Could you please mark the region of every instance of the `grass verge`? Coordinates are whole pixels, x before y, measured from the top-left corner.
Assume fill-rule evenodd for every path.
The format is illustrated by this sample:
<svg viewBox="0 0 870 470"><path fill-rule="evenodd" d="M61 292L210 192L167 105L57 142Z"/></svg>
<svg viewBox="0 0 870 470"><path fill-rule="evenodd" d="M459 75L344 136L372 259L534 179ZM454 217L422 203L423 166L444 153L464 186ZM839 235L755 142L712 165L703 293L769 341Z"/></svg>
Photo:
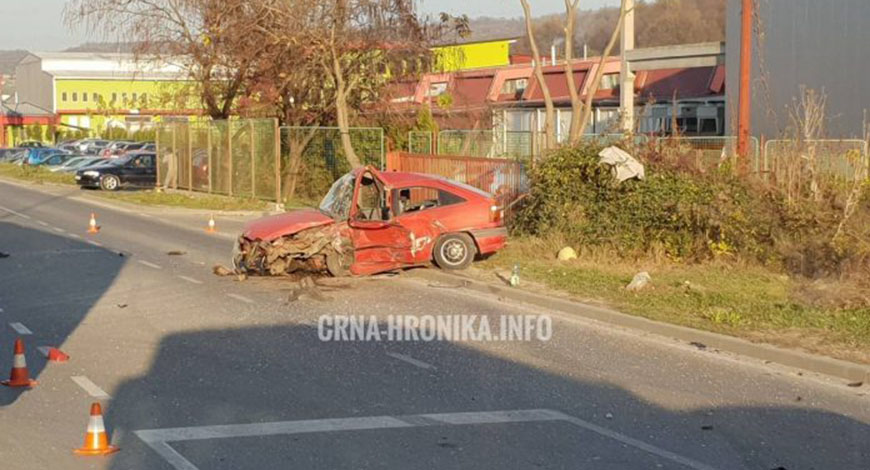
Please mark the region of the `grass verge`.
<svg viewBox="0 0 870 470"><path fill-rule="evenodd" d="M3 176L36 183L75 184L74 175L67 173L56 173L40 167L25 166L21 166L5 163L0 163L0 176Z"/></svg>
<svg viewBox="0 0 870 470"><path fill-rule="evenodd" d="M92 194L102 198L140 205L187 208L194 209L224 211L258 211L269 210L273 204L266 201L256 199L242 198L193 193L171 192L160 192L153 190L122 191L117 192L93 191Z"/></svg>
<svg viewBox="0 0 870 470"><path fill-rule="evenodd" d="M870 363L870 307L830 307L817 295L811 294L827 290L827 295L842 296L850 287L833 282L822 290L817 284L801 281L761 267L727 263L684 265L651 260L631 262L606 254L581 254L580 259L564 262L556 260L559 244L537 239L516 239L504 250L477 265L476 275L493 281L497 272L504 278L516 264L520 267L522 287L547 290L552 294L563 293L582 301L606 305L623 312L656 320L812 352L862 363ZM624 288L639 271L648 271L653 280L650 286L638 292L629 292Z"/></svg>

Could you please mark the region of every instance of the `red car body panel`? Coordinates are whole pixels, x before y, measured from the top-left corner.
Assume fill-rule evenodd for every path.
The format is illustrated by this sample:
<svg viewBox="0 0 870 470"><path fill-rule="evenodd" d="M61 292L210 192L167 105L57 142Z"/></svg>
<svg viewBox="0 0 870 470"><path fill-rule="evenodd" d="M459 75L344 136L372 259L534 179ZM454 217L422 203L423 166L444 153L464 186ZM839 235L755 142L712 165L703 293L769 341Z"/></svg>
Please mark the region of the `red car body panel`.
<svg viewBox="0 0 870 470"><path fill-rule="evenodd" d="M369 167L354 171L356 182L349 220L338 222L338 233L351 241L354 249L354 261L349 271L355 275L364 275L393 270L404 267L428 264L432 259L435 242L442 234L463 232L469 234L474 240L479 254L491 254L505 246L508 234L501 220L493 220L492 213L496 203L492 196L475 188L437 176L413 173L393 172L381 172ZM404 188L423 188L445 191L464 200L458 203L425 209L392 216L389 221L356 221L361 178L366 174L371 174L381 182L387 195ZM306 209L268 217L251 222L245 228L243 235L248 239L270 241L310 228L337 223L318 210ZM388 203L392 214L396 214L393 198L389 197Z"/></svg>
<svg viewBox="0 0 870 470"><path fill-rule="evenodd" d="M334 220L315 209L302 209L266 217L253 221L246 225L243 234L246 237L252 240L258 239L269 241L310 228L334 223Z"/></svg>

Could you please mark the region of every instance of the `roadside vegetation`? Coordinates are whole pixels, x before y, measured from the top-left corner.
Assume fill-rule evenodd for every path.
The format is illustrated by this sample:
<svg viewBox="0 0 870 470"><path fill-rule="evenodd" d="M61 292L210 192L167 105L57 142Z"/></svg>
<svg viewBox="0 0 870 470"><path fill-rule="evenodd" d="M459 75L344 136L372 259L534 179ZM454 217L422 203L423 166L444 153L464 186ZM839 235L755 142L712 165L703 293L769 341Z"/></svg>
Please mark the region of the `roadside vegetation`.
<svg viewBox="0 0 870 470"><path fill-rule="evenodd" d="M55 173L39 167L21 166L5 163L0 163L0 176L42 184L42 183L69 184L71 185L75 183L73 175L66 173Z"/></svg>
<svg viewBox="0 0 870 470"><path fill-rule="evenodd" d="M259 211L268 210L274 207L273 203L257 199L243 198L185 192L159 192L154 190L126 191L121 190L116 192L96 191L89 193L106 199L141 205L184 208L223 211Z"/></svg>
<svg viewBox="0 0 870 470"><path fill-rule="evenodd" d="M676 149L633 149L636 157L646 166L646 179L616 183L608 166L599 164L600 143L588 143L555 151L531 171L531 192L512 221L512 245L479 266L505 274L517 265L527 286L547 288L649 318L817 352L870 364L870 199L864 166L848 179L825 176L817 171L797 171L800 181L736 176L729 160L703 165L693 156ZM636 273L648 271L653 279L648 287L635 292L624 289ZM568 245L578 252L578 260L557 261L557 252Z"/></svg>

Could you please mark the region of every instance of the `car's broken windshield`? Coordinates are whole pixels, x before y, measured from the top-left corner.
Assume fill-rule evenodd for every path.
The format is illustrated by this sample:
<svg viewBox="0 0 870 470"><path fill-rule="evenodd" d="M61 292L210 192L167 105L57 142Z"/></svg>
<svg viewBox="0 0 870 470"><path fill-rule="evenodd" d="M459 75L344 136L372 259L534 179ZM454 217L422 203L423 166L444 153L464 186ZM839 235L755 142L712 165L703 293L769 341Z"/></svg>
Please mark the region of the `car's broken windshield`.
<svg viewBox="0 0 870 470"><path fill-rule="evenodd" d="M345 220L348 218L353 196L353 192L355 179L353 173L348 173L333 184L330 190L323 199L319 207L320 210L336 220Z"/></svg>

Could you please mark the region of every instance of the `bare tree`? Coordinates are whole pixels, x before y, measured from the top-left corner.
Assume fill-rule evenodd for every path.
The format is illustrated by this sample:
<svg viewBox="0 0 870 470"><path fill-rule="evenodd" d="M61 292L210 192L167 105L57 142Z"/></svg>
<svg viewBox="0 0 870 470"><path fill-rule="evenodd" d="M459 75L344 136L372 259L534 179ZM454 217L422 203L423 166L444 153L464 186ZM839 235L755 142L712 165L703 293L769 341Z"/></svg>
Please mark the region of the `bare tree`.
<svg viewBox="0 0 870 470"><path fill-rule="evenodd" d="M548 86L544 78L543 67L539 50L535 38L533 29L531 9L528 0L520 0L524 11L526 33L532 53L534 62L534 71L538 84L541 88L544 99L545 107L545 143L544 147L548 149L554 148L556 144L555 135L555 110L551 94Z"/></svg>
<svg viewBox="0 0 870 470"><path fill-rule="evenodd" d="M586 91L586 95L579 127L576 134L578 139L584 134L592 113L592 104L594 97L598 90L604 74L604 69L608 58L612 52L615 45L619 37L621 28L627 12L626 0L621 0L618 19L611 34L610 38L599 60L595 74Z"/></svg>
<svg viewBox="0 0 870 470"><path fill-rule="evenodd" d="M569 141L573 146L579 141L581 129L580 122L582 118L583 109L583 105L578 92L574 76L573 65L573 44L577 14L577 9L581 0L564 0L566 10L565 37L565 75L572 105L571 124L569 134Z"/></svg>
<svg viewBox="0 0 870 470"><path fill-rule="evenodd" d="M242 0L70 0L64 12L65 20L70 25L104 32L106 36L131 41L136 59L148 66L152 60L175 64L181 67L189 79L197 85L199 98L207 114L216 119L224 119L230 116L237 97L244 92L251 71L263 51L269 44L260 40L258 23L268 11L262 7L273 0L246 1Z"/></svg>

